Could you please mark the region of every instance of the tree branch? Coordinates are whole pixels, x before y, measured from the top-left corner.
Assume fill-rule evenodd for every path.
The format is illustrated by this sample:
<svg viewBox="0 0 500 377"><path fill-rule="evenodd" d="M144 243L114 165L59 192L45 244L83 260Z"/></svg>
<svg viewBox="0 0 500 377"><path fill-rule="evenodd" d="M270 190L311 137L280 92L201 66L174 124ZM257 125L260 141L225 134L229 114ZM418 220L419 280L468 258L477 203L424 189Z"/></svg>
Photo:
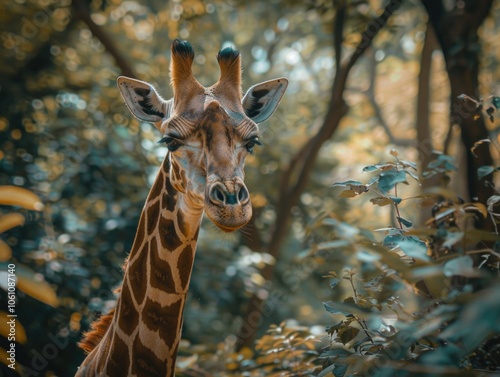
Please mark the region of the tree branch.
<svg viewBox="0 0 500 377"><path fill-rule="evenodd" d="M375 89L376 69L377 65L372 48L370 51L370 63L368 64L369 74L369 78L370 78L368 90L367 89L366 94L375 112L375 116L386 133L388 137L390 143L401 146L414 146L415 144L414 140L408 139L401 139L394 137L391 129L385 120L383 116L382 111L375 97Z"/></svg>
<svg viewBox="0 0 500 377"><path fill-rule="evenodd" d="M85 23L94 36L102 43L105 48L113 57L122 74L136 79L136 74L134 70L127 60L118 49L110 36L98 25L92 20L89 8L84 2L83 0L73 0L72 5L74 9L74 13L75 17Z"/></svg>

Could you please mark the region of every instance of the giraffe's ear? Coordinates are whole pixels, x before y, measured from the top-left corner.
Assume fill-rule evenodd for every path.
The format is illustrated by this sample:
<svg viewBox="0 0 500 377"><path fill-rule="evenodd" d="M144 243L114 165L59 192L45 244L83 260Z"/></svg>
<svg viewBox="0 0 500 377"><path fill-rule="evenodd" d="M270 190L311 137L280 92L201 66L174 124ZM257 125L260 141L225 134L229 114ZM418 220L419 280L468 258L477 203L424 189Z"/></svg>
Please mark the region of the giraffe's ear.
<svg viewBox="0 0 500 377"><path fill-rule="evenodd" d="M288 85L288 80L285 78L280 78L261 83L253 86L249 89L242 100L243 107L247 116L257 123L261 123L267 119L273 114L285 92Z"/></svg>
<svg viewBox="0 0 500 377"><path fill-rule="evenodd" d="M152 85L143 81L137 80L122 76L119 76L117 80L118 87L131 113L139 119L147 122L156 123L168 118L169 118L173 107L173 100L166 101L158 94Z"/></svg>

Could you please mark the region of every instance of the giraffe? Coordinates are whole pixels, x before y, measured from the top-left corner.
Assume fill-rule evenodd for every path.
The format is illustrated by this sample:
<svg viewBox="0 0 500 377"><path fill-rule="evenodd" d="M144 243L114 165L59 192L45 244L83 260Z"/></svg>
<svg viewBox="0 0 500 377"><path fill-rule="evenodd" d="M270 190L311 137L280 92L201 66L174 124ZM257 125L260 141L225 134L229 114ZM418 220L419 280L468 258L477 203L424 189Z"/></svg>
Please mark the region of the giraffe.
<svg viewBox="0 0 500 377"><path fill-rule="evenodd" d="M220 50L217 56L220 69L220 79L213 85L205 88L196 80L191 69L195 54L191 45L185 41L176 40L172 43L170 70L173 98L165 101L151 84L122 76L117 79L118 88L130 112L140 120L154 124L168 150L142 211L134 242L124 268L124 277L114 309L95 322L80 344L88 354L75 376L116 376L159 377L174 376L176 355L181 335L182 315L187 295L201 220L204 212L221 231L230 232L239 229L250 220L252 213L249 193L244 183L244 160L256 145L260 145L258 124L269 118L277 107L288 85L287 79L283 78L268 81L252 86L242 98L241 89L241 58L239 52L229 47Z"/></svg>

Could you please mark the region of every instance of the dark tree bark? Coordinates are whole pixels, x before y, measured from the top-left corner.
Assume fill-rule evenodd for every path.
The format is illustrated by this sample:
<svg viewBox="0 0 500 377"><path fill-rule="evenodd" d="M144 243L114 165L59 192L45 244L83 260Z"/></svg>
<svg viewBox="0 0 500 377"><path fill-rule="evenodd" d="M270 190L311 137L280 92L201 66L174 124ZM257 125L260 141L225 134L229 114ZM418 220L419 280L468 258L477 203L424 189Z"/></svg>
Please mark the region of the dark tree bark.
<svg viewBox="0 0 500 377"><path fill-rule="evenodd" d="M429 122L430 83L432 66L432 54L439 47L433 27L431 23L427 23L426 33L422 50L420 64L420 70L418 80L417 109L416 114L416 129L418 142L417 147L421 173L433 158L434 144L432 140L431 129ZM421 187L422 191L430 187L438 185L441 177L437 176L422 180ZM422 207L420 210L420 224L424 223L431 215L431 207Z"/></svg>
<svg viewBox="0 0 500 377"><path fill-rule="evenodd" d="M421 0L429 16L429 21L433 27L445 58L446 68L450 82L451 92L450 127L457 125L461 128L461 139L467 151L467 186L470 199L486 203L487 199L493 194L492 186L477 179L477 168L483 165L492 165L493 161L488 146L482 146L475 151L477 158L472 154L471 149L476 141L487 138L489 134L482 116L474 120L475 104L459 101L458 96L464 94L474 97L478 95L478 83L480 43L479 43L478 30L490 12L493 0L467 0L455 1L451 10L446 10L441 0Z"/></svg>
<svg viewBox="0 0 500 377"><path fill-rule="evenodd" d="M330 139L348 110L348 106L344 99L344 92L349 74L355 64L368 48L379 31L383 28L394 11L399 8L402 0L391 0L385 8L383 13L368 23L362 35L362 39L353 54L348 59L343 59L342 50L344 27L347 15L347 1L334 1L336 12L334 19L334 32L333 39L335 52L336 70L327 112L322 125L318 131L297 153L292 159L281 180L279 199L276 212L277 214L275 224L271 234L271 238L266 251L277 259L284 239L287 233L291 210L299 201L301 195L308 183L317 156L323 144ZM243 318L243 324L238 334L238 348L247 347L252 347L256 332L262 321L257 319L262 317L263 300L255 294L250 300L246 314ZM262 276L268 281L272 279L274 266L270 265L263 269Z"/></svg>

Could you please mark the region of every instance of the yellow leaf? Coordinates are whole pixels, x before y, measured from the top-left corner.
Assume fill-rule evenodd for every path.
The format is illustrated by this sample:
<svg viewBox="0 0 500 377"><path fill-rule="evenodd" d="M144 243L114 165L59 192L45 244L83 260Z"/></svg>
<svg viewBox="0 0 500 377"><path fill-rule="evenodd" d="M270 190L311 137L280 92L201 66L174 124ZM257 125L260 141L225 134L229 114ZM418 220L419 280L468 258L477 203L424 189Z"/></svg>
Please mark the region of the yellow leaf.
<svg viewBox="0 0 500 377"><path fill-rule="evenodd" d="M58 300L57 296L55 292L52 288L46 281L40 280L34 278L35 272L23 266L18 265L16 266L17 288L20 290L34 298L47 304L54 307L58 305Z"/></svg>
<svg viewBox="0 0 500 377"><path fill-rule="evenodd" d="M9 260L12 255L12 251L9 245L8 245L3 241L0 238L0 262L6 261Z"/></svg>
<svg viewBox="0 0 500 377"><path fill-rule="evenodd" d="M252 359L252 358L254 354L251 348L247 347L243 347L240 351L240 355L242 355L244 359Z"/></svg>
<svg viewBox="0 0 500 377"><path fill-rule="evenodd" d="M238 369L239 366L237 362L232 361L228 363L226 363L226 369L230 370L234 370Z"/></svg>
<svg viewBox="0 0 500 377"><path fill-rule="evenodd" d="M378 197L370 199L370 202L375 205L384 206L392 204L393 202L390 198L384 197Z"/></svg>
<svg viewBox="0 0 500 377"><path fill-rule="evenodd" d="M14 227L21 225L23 225L25 220L23 216L21 214L17 213L9 213L0 217L0 233L2 233Z"/></svg>
<svg viewBox="0 0 500 377"><path fill-rule="evenodd" d="M27 339L26 332L24 328L18 319L14 318L15 326L12 332L9 323L9 321L13 319L12 317L8 317L7 313L3 311L0 311L0 333L4 338L8 339L9 334L15 334L15 341L22 344L26 343Z"/></svg>
<svg viewBox="0 0 500 377"><path fill-rule="evenodd" d="M350 190L345 190L340 193L339 196L339 197L346 198L351 198L356 196L356 193L352 190L348 189Z"/></svg>
<svg viewBox="0 0 500 377"><path fill-rule="evenodd" d="M0 204L9 205L19 206L28 209L32 210L41 211L44 207L43 203L42 203L40 198L35 194L28 190L20 187L12 186L0 186Z"/></svg>

